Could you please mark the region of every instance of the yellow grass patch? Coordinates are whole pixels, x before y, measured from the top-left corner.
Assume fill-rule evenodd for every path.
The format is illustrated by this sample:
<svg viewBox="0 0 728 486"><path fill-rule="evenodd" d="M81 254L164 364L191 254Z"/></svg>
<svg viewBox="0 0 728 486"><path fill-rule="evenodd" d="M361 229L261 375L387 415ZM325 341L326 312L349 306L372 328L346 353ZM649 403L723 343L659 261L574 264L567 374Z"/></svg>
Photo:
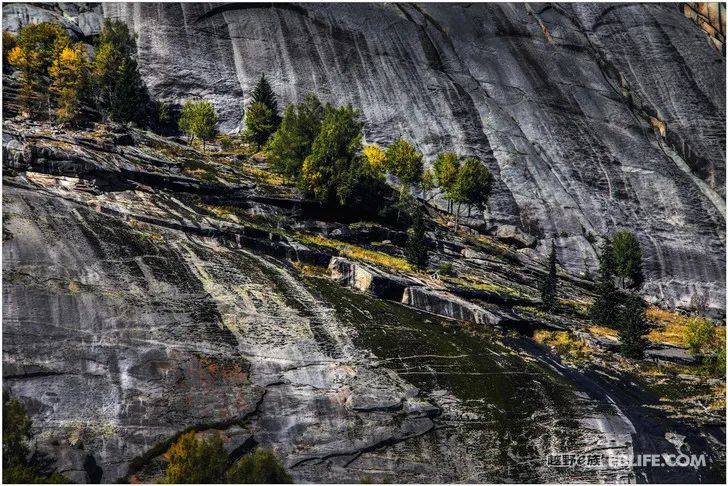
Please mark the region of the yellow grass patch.
<svg viewBox="0 0 728 486"><path fill-rule="evenodd" d="M616 338L618 334L617 330L602 326L592 326L588 328L592 334L610 337L614 337Z"/></svg>
<svg viewBox="0 0 728 486"><path fill-rule="evenodd" d="M341 255L355 259L376 264L406 272L412 272L413 268L402 258L396 257L377 251L371 250L347 243L330 239L315 235L309 235L300 233L296 233L294 237L303 243L331 248L339 250Z"/></svg>
<svg viewBox="0 0 728 486"><path fill-rule="evenodd" d="M533 336L534 340L538 342L546 345L553 349L560 355L576 362L584 361L591 348L586 343L576 337L571 333L567 331L558 331L536 330Z"/></svg>

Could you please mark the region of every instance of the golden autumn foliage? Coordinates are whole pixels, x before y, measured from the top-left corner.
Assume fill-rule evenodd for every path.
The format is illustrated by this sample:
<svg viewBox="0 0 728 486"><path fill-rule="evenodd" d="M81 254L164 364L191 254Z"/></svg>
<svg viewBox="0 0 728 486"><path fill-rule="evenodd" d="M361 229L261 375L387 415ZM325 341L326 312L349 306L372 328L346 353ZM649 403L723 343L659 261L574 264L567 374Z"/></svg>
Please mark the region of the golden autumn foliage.
<svg viewBox="0 0 728 486"><path fill-rule="evenodd" d="M385 172L385 152L381 149L379 145L375 144L370 144L365 146L363 150L363 154L366 159L369 163L371 167L380 172Z"/></svg>
<svg viewBox="0 0 728 486"><path fill-rule="evenodd" d="M164 483L172 484L209 483L219 483L223 475L227 460L227 455L223 448L222 440L217 436L209 440L198 439L193 431L181 436L170 448L167 453L169 457Z"/></svg>
<svg viewBox="0 0 728 486"><path fill-rule="evenodd" d="M87 86L88 61L86 52L81 42L71 47L65 47L54 61L49 70L51 82L50 90L57 98L58 107L55 113L61 122L74 122L78 116L78 109L83 91Z"/></svg>

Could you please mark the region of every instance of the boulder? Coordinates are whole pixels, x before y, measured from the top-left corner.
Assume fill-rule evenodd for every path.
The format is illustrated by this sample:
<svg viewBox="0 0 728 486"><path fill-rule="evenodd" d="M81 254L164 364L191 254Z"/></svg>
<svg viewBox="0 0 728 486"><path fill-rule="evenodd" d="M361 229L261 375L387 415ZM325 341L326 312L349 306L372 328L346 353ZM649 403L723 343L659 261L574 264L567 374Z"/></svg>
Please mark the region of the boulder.
<svg viewBox="0 0 728 486"><path fill-rule="evenodd" d="M684 349L675 347L663 347L665 348L653 349L649 349L645 351L645 358L650 359L658 363L674 363L688 365L697 364L701 361L700 357L694 356Z"/></svg>
<svg viewBox="0 0 728 486"><path fill-rule="evenodd" d="M406 288L416 285L415 281L410 279L389 274L364 264L357 262L353 262L344 258L338 257L333 257L330 262L328 267L331 272L331 277L336 280L341 284L360 290L371 292L379 298L390 300L400 301Z"/></svg>
<svg viewBox="0 0 728 486"><path fill-rule="evenodd" d="M407 287L402 298L402 303L424 311L444 317L458 320L472 322L480 324L497 325L503 324L504 318L478 305L465 300L449 293L423 287Z"/></svg>
<svg viewBox="0 0 728 486"><path fill-rule="evenodd" d="M495 236L496 238L508 244L521 248L534 248L537 243L537 239L533 236L527 234L514 225L501 225L496 229Z"/></svg>

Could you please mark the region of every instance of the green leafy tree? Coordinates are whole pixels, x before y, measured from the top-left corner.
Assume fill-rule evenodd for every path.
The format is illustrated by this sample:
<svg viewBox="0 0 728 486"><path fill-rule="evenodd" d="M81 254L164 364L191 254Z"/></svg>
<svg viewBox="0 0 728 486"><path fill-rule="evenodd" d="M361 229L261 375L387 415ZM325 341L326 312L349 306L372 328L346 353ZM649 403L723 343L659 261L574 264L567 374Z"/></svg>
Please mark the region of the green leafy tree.
<svg viewBox="0 0 728 486"><path fill-rule="evenodd" d="M649 331L648 323L645 315L645 304L639 296L632 294L627 297L618 317L619 325L618 334L620 341L620 352L625 356L635 358L642 358L647 347L647 343L645 336Z"/></svg>
<svg viewBox="0 0 728 486"><path fill-rule="evenodd" d="M551 251L549 257L548 268L548 272L541 284L541 296L544 308L551 312L555 311L558 307L557 292L557 257L554 243L552 240Z"/></svg>
<svg viewBox="0 0 728 486"><path fill-rule="evenodd" d="M436 180L433 172L430 168L424 171L420 184L420 187L426 197L427 193L435 189L436 185ZM429 201L430 197L425 200Z"/></svg>
<svg viewBox="0 0 728 486"><path fill-rule="evenodd" d="M456 154L452 152L443 152L438 154L433 166L434 173L437 184L443 192L445 197L448 202L448 212L452 211L452 191L455 185L460 167L460 162Z"/></svg>
<svg viewBox="0 0 728 486"><path fill-rule="evenodd" d="M348 167L338 179L336 190L339 205L355 210L363 216L375 216L384 205L388 193L388 189L382 174L361 157L353 157Z"/></svg>
<svg viewBox="0 0 728 486"><path fill-rule="evenodd" d="M492 176L489 170L477 159L472 157L468 157L464 161L457 174L456 181L450 192L453 201L458 203L456 214L456 229L457 227L461 204L466 204L468 208L468 215L473 206L479 209L484 209L490 196L492 183Z"/></svg>
<svg viewBox="0 0 728 486"><path fill-rule="evenodd" d="M280 122L279 111L277 97L266 77L263 73L258 82L254 88L251 95L252 103L258 102L263 104L271 110L272 121L274 126L273 132L277 128Z"/></svg>
<svg viewBox="0 0 728 486"><path fill-rule="evenodd" d="M219 483L223 477L227 461L227 455L224 450L221 438L217 436L208 440L196 438L194 431L181 436L168 450L169 461L166 470L166 475L163 482L168 484Z"/></svg>
<svg viewBox="0 0 728 486"><path fill-rule="evenodd" d="M610 239L606 239L603 245L600 257L599 273L597 282L596 297L590 309L589 314L591 320L594 324L603 326L614 327L617 320L617 315L619 300L617 291L614 282L614 266L612 246Z"/></svg>
<svg viewBox="0 0 728 486"><path fill-rule="evenodd" d="M105 19L98 41L92 72L94 91L97 107L104 117L119 122L134 122L140 125L145 125L149 122L150 100L141 76L135 56L136 52L136 42L128 27L124 22L117 20Z"/></svg>
<svg viewBox="0 0 728 486"><path fill-rule="evenodd" d="M425 226L423 210L419 207L415 213L411 230L406 247L406 258L408 262L419 271L426 270L429 259L427 246L427 242L425 234Z"/></svg>
<svg viewBox="0 0 728 486"><path fill-rule="evenodd" d="M213 105L207 100L193 101L189 100L184 103L179 121L179 129L190 137L190 144L195 137L200 139L203 143L203 153L205 150L205 141L213 139L215 135L218 118Z"/></svg>
<svg viewBox="0 0 728 486"><path fill-rule="evenodd" d="M313 193L316 198L322 201L344 204L350 191L351 184L343 184L345 178L357 173L362 162L359 155L361 149L362 125L359 112L350 105L337 108L330 107L326 109L320 130L313 143L311 153L305 160L302 169L301 185L303 189Z"/></svg>
<svg viewBox="0 0 728 486"><path fill-rule="evenodd" d="M259 150L263 145L268 140L275 130L275 123L272 110L262 102L254 102L247 111L245 117L245 127L243 135L245 139L254 144Z"/></svg>
<svg viewBox="0 0 728 486"><path fill-rule="evenodd" d="M29 117L45 117L52 118L52 110L49 71L55 60L59 58L62 51L70 45L70 38L65 30L58 24L51 22L44 22L36 24L28 24L20 30L17 40L17 45L7 52L7 60L10 65L18 68L21 72L20 102Z"/></svg>
<svg viewBox="0 0 728 486"><path fill-rule="evenodd" d="M27 444L31 436L32 421L27 415L20 402L11 398L7 392L3 392L3 418L2 435L3 483L8 484L37 483L65 483L70 482L67 478L56 472L46 475L39 472L37 467L28 459L30 452Z"/></svg>
<svg viewBox="0 0 728 486"><path fill-rule="evenodd" d="M320 129L324 113L324 107L315 95L309 94L305 98L302 104L287 106L280 126L271 140L269 147L269 160L274 171L290 179L296 179L300 174L303 162L310 153L313 142Z"/></svg>
<svg viewBox="0 0 728 486"><path fill-rule="evenodd" d="M256 450L253 454L244 456L233 465L228 471L225 477L226 482L232 484L283 484L292 483L292 479L286 472L284 468L278 461L272 452L261 450Z"/></svg>
<svg viewBox="0 0 728 486"><path fill-rule="evenodd" d="M641 247L639 241L633 233L628 231L620 231L615 234L612 240L614 265L614 271L619 280L621 288L639 288L643 282L642 263L642 256Z"/></svg>
<svg viewBox="0 0 728 486"><path fill-rule="evenodd" d="M385 166L390 173L398 178L404 187L416 184L420 181L423 172L422 153L418 152L410 143L400 138L388 146L385 152Z"/></svg>
<svg viewBox="0 0 728 486"><path fill-rule="evenodd" d="M9 65L8 60L8 56L9 52L17 46L18 40L16 35L8 31L2 30L2 41L3 63L3 71L7 73L7 68Z"/></svg>

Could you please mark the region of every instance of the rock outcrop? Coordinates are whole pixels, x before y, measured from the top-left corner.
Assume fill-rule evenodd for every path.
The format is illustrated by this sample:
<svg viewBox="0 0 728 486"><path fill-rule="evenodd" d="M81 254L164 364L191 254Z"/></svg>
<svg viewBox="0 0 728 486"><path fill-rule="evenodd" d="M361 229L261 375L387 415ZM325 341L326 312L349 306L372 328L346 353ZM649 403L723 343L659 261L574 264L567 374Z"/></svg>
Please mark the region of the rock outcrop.
<svg viewBox="0 0 728 486"><path fill-rule="evenodd" d="M574 272L595 271L598 237L626 227L636 232L644 248L647 298L667 304L686 304L693 293L708 293L711 306L725 309L725 59L679 5L515 4L274 4L194 4L108 3L73 8L28 4L5 4L2 9L5 27L16 31L24 23L57 18L80 37L95 33L102 16L126 20L138 36L138 56L143 75L153 95L174 105L189 97L204 96L217 106L223 131L238 130L252 87L262 72L268 74L283 105L302 100L307 93L316 93L323 101L354 104L362 110L368 142L387 143L401 135L411 138L430 160L437 151L448 150L480 157L496 175L496 187L487 212L489 222L501 225L535 221L547 240L555 236L560 262ZM549 240L538 248L547 253Z"/></svg>

